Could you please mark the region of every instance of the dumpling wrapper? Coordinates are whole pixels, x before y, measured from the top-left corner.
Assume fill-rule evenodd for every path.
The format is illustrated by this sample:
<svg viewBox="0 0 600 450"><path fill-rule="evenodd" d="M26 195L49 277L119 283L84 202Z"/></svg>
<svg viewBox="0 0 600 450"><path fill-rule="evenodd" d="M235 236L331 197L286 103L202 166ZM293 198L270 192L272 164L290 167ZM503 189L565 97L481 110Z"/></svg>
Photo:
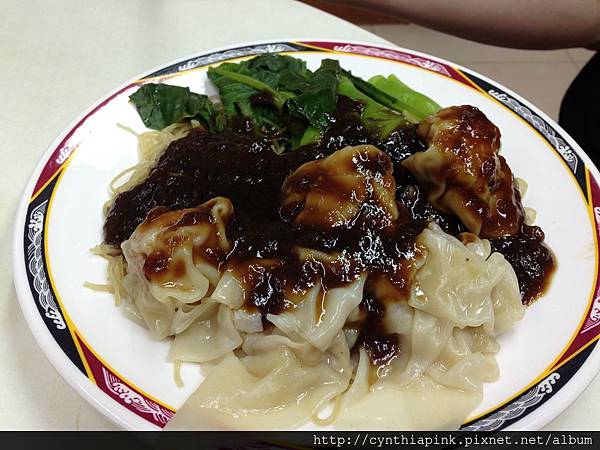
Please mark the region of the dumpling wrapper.
<svg viewBox="0 0 600 450"><path fill-rule="evenodd" d="M432 225L418 236L417 243L425 248L427 253L425 262L416 273L416 294L409 300L409 304L415 308L429 313L437 317L447 319L461 328L484 326L491 333L497 334L509 328L516 321L523 317L525 309L521 302L517 278L512 268L502 255L495 253L485 259L476 252L472 251L457 239L445 233L438 226Z"/></svg>
<svg viewBox="0 0 600 450"><path fill-rule="evenodd" d="M206 378L200 386L186 401L167 425L164 430L287 430L295 428L309 421L321 408L347 388L350 374L336 372L326 363L322 362L314 366L305 365L288 347L281 348L259 355L246 357L242 360L231 354L210 370Z"/></svg>

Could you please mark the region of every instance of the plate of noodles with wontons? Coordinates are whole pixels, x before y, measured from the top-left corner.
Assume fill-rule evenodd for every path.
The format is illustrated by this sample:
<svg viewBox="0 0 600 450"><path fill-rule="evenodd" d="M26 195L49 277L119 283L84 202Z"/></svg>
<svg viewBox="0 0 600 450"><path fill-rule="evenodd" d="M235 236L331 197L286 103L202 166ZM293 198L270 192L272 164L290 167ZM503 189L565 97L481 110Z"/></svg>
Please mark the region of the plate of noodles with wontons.
<svg viewBox="0 0 600 450"><path fill-rule="evenodd" d="M510 90L472 71L419 52L358 43L295 40L242 44L188 57L153 70L119 87L75 120L48 149L26 187L17 216L14 239L15 283L24 315L40 347L59 372L89 402L122 428L137 430L467 430L538 429L555 417L580 394L599 369L598 222L600 218L600 174L579 146L545 114Z"/></svg>

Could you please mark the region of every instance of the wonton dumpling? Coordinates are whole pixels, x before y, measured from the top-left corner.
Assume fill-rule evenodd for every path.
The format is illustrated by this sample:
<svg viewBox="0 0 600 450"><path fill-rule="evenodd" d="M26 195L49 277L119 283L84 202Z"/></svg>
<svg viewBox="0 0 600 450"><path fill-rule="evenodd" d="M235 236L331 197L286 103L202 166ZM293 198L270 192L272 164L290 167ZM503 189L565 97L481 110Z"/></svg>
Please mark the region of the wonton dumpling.
<svg viewBox="0 0 600 450"><path fill-rule="evenodd" d="M225 305L213 304L212 315L206 318L202 317L181 333L176 335L168 355L169 361L206 362L214 360L238 348L242 343L242 338L233 323L232 311Z"/></svg>
<svg viewBox="0 0 600 450"><path fill-rule="evenodd" d="M427 375L431 377L437 382L445 386L463 390L470 390L474 392L481 392L484 382L496 382L500 373L494 355L498 351L498 346L493 337L487 335L476 328L469 328L463 329L455 328L448 337L446 344L436 360L428 370ZM482 339L486 340L485 344Z"/></svg>
<svg viewBox="0 0 600 450"><path fill-rule="evenodd" d="M417 243L425 248L427 253L423 266L417 271L416 278L417 287L415 295L409 301L409 305L438 317L451 321L462 327L471 326L476 327L488 322L493 328L493 308L490 295L492 287L488 275L485 260L472 252L454 237L443 232L437 226L433 226L429 229L425 229L417 238Z"/></svg>
<svg viewBox="0 0 600 450"><path fill-rule="evenodd" d="M472 106L453 106L442 110L421 122L418 129L428 146L427 151L415 153L402 163L417 179L426 192L428 200L437 208L447 213L454 213L470 231L483 237L491 238L517 234L523 221L524 213L519 193L511 171L503 157L498 155L500 144L500 133L497 127L478 109Z"/></svg>
<svg viewBox="0 0 600 450"><path fill-rule="evenodd" d="M410 348L406 350L410 357L406 365L405 374L399 375L402 380L418 377L424 375L435 361L436 361L447 344L453 328L453 324L449 321L431 315L423 311L415 310L414 315L412 331L410 338Z"/></svg>
<svg viewBox="0 0 600 450"><path fill-rule="evenodd" d="M232 271L226 271L220 279L211 295L211 301L213 301L227 305L234 310L240 308L244 303L244 290L242 285L238 278L234 275Z"/></svg>
<svg viewBox="0 0 600 450"><path fill-rule="evenodd" d="M286 179L282 189L283 194L282 213L299 225L328 228L345 225L356 216L363 204L369 203L378 207L385 213L381 215L387 222L386 226L399 217L395 199L395 181L392 175L393 165L388 155L371 145L360 145L352 147L346 147L325 158L311 161L302 165Z"/></svg>
<svg viewBox="0 0 600 450"><path fill-rule="evenodd" d="M245 357L241 359L231 354L210 370L206 378L200 386L186 401L167 425L164 430L288 430L304 424L319 412L321 408L347 388L351 375L350 370L338 370L326 354L315 364L308 364L285 345L276 345L272 350ZM342 333L336 342L346 343ZM345 357L349 363L348 349L346 345Z"/></svg>
<svg viewBox="0 0 600 450"><path fill-rule="evenodd" d="M343 397L339 415L333 423L335 429L354 430L363 430L367 428L373 430L456 430L465 418L481 399L481 392L451 388L438 383L428 376L416 377L399 384L397 380L384 378L373 386L369 385L369 358L365 351L361 349L359 364L352 383L350 387Z"/></svg>
<svg viewBox="0 0 600 450"><path fill-rule="evenodd" d="M483 327L467 327L461 330L448 320L438 318L420 310L411 308L402 301L397 309L392 310L384 323L388 332L404 332L400 340L400 354L392 363L393 369L390 376L397 385L425 375L432 376L439 383L449 387L464 389L480 390L484 381L494 381L499 374L493 355L500 349L494 337L485 332Z"/></svg>
<svg viewBox="0 0 600 450"><path fill-rule="evenodd" d="M435 316L449 320L461 328L484 326L488 332L496 334L507 329L524 316L524 307L521 302L517 278L510 264L497 252L484 259L479 253L488 245L471 243L467 247L457 239L445 233L436 225L432 224L417 237L417 243L427 251L424 265L417 270L416 279L417 286L416 293L409 301L410 305Z"/></svg>
<svg viewBox="0 0 600 450"><path fill-rule="evenodd" d="M218 264L231 246L226 237L225 231L226 226L233 214L233 206L227 198L217 197L196 208L169 211L165 208L158 208L150 212L145 221L138 226L130 238L122 243L121 248L127 263L128 272L123 281L126 290L151 332L158 338L163 338L171 333L171 323L178 308L183 304L193 304L203 299L220 280Z"/></svg>
<svg viewBox="0 0 600 450"><path fill-rule="evenodd" d="M351 385L342 397L339 416L333 423L336 429L391 429L419 430L428 429L457 429L475 405L481 400L483 383L497 380L499 372L494 356L499 348L494 338L485 332L482 327L459 329L450 320L441 319L409 306L406 302L389 304L384 323L385 331L401 333L399 355L390 362L389 367L377 368L377 374L384 373L373 382L373 368L364 347L360 349L360 359Z"/></svg>
<svg viewBox="0 0 600 450"><path fill-rule="evenodd" d="M328 349L335 338L342 329L349 315L361 303L363 296L363 289L367 274L363 274L359 279L347 285L323 292L319 285L308 291L303 300L293 308L278 314L268 314L267 319L288 336L298 336L322 351Z"/></svg>
<svg viewBox="0 0 600 450"><path fill-rule="evenodd" d="M311 365L318 363L322 356L320 351L306 341L294 341L284 334L278 334L276 333L267 335L261 333L249 334L245 336L242 349L246 355L257 355L279 349L282 347L286 347L294 351L297 356Z"/></svg>
<svg viewBox="0 0 600 450"><path fill-rule="evenodd" d="M487 260L489 270L492 277L498 280L494 286L491 294L495 317L495 321L494 332L496 335L502 333L512 327L515 322L520 320L524 317L526 308L521 301L521 296L517 277L510 263L499 253L492 253Z"/></svg>
<svg viewBox="0 0 600 450"><path fill-rule="evenodd" d="M194 305L183 304L178 307L172 321L170 335L176 335L184 331L193 323L199 320L204 320L212 316L217 309L217 305L210 302L203 302L200 304L192 304Z"/></svg>

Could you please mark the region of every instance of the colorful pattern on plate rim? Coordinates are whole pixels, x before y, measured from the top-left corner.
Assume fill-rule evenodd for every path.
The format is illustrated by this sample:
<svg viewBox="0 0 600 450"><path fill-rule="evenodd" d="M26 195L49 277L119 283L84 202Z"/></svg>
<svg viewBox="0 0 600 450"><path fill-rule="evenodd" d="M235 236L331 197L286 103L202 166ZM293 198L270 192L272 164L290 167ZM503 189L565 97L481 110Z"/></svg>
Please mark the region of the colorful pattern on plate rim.
<svg viewBox="0 0 600 450"><path fill-rule="evenodd" d="M173 415L175 411L137 388L117 373L88 346L68 317L59 302L47 268L44 241L47 208L58 179L69 157L76 149L78 144L77 131L87 119L120 94L133 85L128 85L107 98L88 113L70 130L55 149L40 173L30 200L24 234L24 258L30 289L41 317L54 338L65 354L79 370L115 401L156 426L163 427ZM404 51L373 46L334 42L277 42L235 48L194 57L163 68L139 80L135 84L151 79L156 80L226 60L265 53L314 51L355 54L394 61L419 67L466 84L502 104L525 121L544 138L565 163L566 168L573 174L587 202L596 226L596 233L600 235L600 184L592 176L581 158L549 123L509 94L466 70L459 69L448 64ZM488 431L503 429L537 409L565 386L586 361L596 344L600 331L600 284L597 280L592 301L574 338L552 367L520 394L493 410L463 425L463 430Z"/></svg>

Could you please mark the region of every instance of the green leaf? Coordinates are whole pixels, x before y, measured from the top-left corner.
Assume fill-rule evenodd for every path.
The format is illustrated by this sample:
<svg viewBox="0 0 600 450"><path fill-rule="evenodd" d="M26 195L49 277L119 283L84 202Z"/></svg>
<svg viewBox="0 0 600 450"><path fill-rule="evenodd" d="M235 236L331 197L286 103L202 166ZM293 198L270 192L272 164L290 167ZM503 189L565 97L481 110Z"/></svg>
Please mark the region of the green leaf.
<svg viewBox="0 0 600 450"><path fill-rule="evenodd" d="M240 65L246 74L257 78L265 82L278 91L286 91L291 93L298 94L306 89L308 79L312 73L306 68L306 63L302 60L285 55L269 54L264 54L243 62Z"/></svg>
<svg viewBox="0 0 600 450"><path fill-rule="evenodd" d="M189 88L162 84L149 83L142 86L133 94L129 98L136 108L145 126L152 129L160 130L172 124L188 118L198 119L205 128L212 131L216 127L217 116L214 106L207 96L191 92Z"/></svg>
<svg viewBox="0 0 600 450"><path fill-rule="evenodd" d="M306 68L306 63L302 60L285 55L271 54L264 54L243 62L239 64L244 67L251 73L263 73L267 72L278 76L278 78L291 75L295 78L302 79L306 79L310 71ZM286 90L285 83L279 80L272 87Z"/></svg>
<svg viewBox="0 0 600 450"><path fill-rule="evenodd" d="M278 85L283 89L287 91L291 92L295 94L300 94L309 87L308 79L311 73L302 73L296 72L289 70L285 70L279 74L279 78Z"/></svg>
<svg viewBox="0 0 600 450"><path fill-rule="evenodd" d="M284 104L289 98L293 97L293 94L286 92L276 90L271 86L275 81L275 76L267 77L265 73L261 75L256 73L252 74L248 74L244 73L244 66L240 66L236 68L234 64L224 64L213 68L209 68L209 78L211 73L226 78L230 80L244 85L257 91L262 91L267 92L272 95L274 104L278 110L281 110Z"/></svg>
<svg viewBox="0 0 600 450"><path fill-rule="evenodd" d="M436 113L442 108L433 100L425 95L412 89L393 74L386 77L379 75L375 76L369 79L369 83L384 92L394 97L404 104L409 106L412 110L417 112L420 117L424 118Z"/></svg>
<svg viewBox="0 0 600 450"><path fill-rule="evenodd" d="M250 97L257 93L257 90L223 75L221 72L209 67L208 72L208 78L217 86L225 112L228 117L232 117L241 114L247 117L253 117L253 112L251 106ZM237 70L237 64L225 63L218 67L224 66L229 71Z"/></svg>
<svg viewBox="0 0 600 450"><path fill-rule="evenodd" d="M314 127L308 127L304 132L299 141L295 147L299 147L319 142L322 135L322 131Z"/></svg>
<svg viewBox="0 0 600 450"><path fill-rule="evenodd" d="M311 126L323 131L331 124L331 116L335 110L337 102L337 95L338 79L335 73L322 67L309 77L303 92L290 100L289 105L290 111L303 116Z"/></svg>
<svg viewBox="0 0 600 450"><path fill-rule="evenodd" d="M339 61L331 59L324 59L321 63L319 70L327 71L330 72L339 78L341 74L342 70Z"/></svg>
<svg viewBox="0 0 600 450"><path fill-rule="evenodd" d="M408 120L404 114L389 108L379 103L358 89L352 81L344 76L340 80L338 90L339 94L341 94L363 103L364 107L361 117L364 124L370 132L382 139L390 135L393 131L402 126L408 124Z"/></svg>
<svg viewBox="0 0 600 450"><path fill-rule="evenodd" d="M349 79L359 91L360 91L377 102L389 108L403 113L411 122L416 123L424 119L427 116L410 105L405 103L401 100L383 91L372 84L362 79L351 74L349 71L342 69L343 75Z"/></svg>
<svg viewBox="0 0 600 450"><path fill-rule="evenodd" d="M264 87L264 82L259 80L252 80L253 87L239 81L240 75L246 79L247 75L238 72L246 70L238 64L225 63L216 68L209 68L208 77L218 88L225 115L230 119L241 115L252 120L255 125L256 130L260 133L270 129L280 130L283 126L283 121L281 115L275 106L268 103L273 101L270 89L261 91L254 87Z"/></svg>

